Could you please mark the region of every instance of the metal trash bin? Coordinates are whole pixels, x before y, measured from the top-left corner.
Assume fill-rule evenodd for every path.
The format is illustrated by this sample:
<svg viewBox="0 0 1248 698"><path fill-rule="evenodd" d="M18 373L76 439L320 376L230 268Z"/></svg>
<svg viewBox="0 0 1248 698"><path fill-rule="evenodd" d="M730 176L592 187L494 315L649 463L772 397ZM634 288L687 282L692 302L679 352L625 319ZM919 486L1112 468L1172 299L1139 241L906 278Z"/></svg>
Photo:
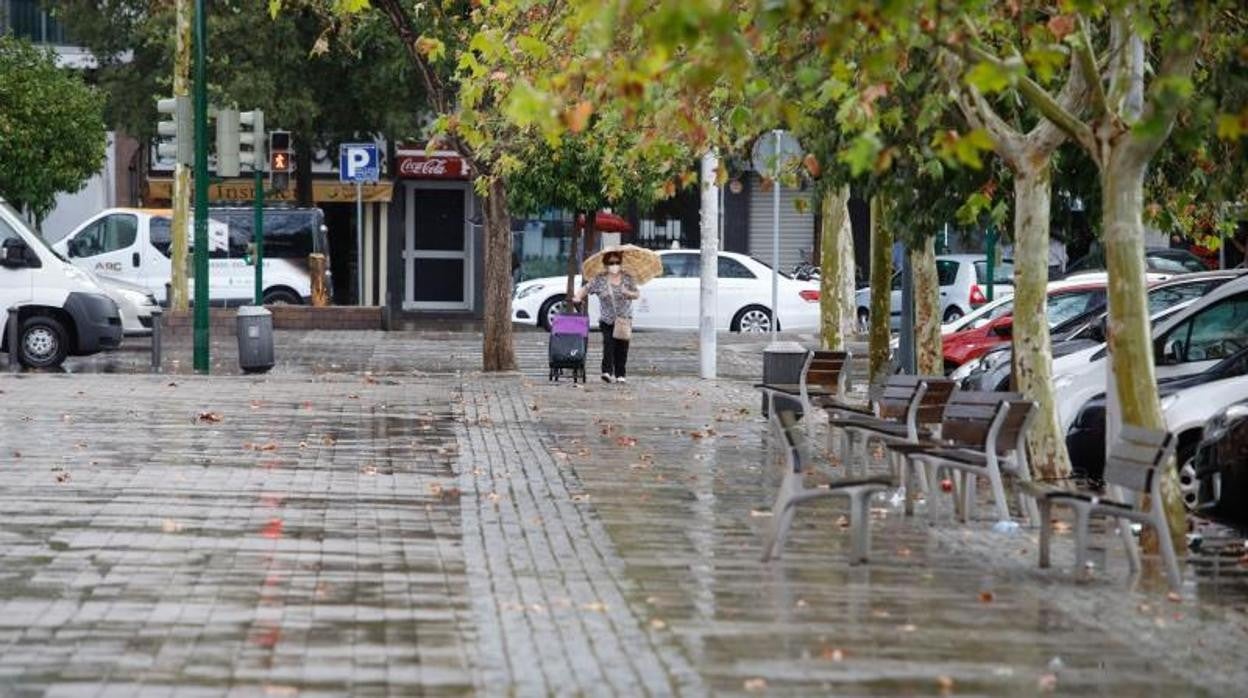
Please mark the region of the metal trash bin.
<svg viewBox="0 0 1248 698"><path fill-rule="evenodd" d="M237 315L237 331L239 364L244 373L259 373L266 372L274 366L273 318L270 311L261 306L244 306L239 308Z"/></svg>
<svg viewBox="0 0 1248 698"><path fill-rule="evenodd" d="M809 351L797 342L774 342L765 348L763 358L763 383L772 384L798 384ZM776 395L777 403L784 401L795 409L799 418L803 415L799 400ZM764 417L769 417L767 396L763 394L761 410Z"/></svg>

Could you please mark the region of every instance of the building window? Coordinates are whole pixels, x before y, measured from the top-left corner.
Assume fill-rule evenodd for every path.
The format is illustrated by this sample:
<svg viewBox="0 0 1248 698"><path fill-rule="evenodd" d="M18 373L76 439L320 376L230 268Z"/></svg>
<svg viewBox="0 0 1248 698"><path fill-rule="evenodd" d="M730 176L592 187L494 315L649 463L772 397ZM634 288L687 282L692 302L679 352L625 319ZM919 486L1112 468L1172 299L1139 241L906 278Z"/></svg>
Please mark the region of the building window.
<svg viewBox="0 0 1248 698"><path fill-rule="evenodd" d="M62 45L66 44L64 28L48 11L42 9L40 0L4 0L0 5L1 20L15 36L28 39L35 43L54 44Z"/></svg>

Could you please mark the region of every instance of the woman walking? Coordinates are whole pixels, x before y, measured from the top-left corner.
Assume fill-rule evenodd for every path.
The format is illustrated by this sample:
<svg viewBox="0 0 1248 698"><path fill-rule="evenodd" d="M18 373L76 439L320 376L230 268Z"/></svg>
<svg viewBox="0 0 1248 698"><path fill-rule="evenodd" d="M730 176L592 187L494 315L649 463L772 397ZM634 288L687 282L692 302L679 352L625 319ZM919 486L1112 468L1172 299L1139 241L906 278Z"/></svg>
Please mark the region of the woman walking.
<svg viewBox="0 0 1248 698"><path fill-rule="evenodd" d="M603 271L594 276L590 282L573 293L573 301L578 304L590 293L597 295L600 301L599 324L603 340L602 381L626 383L626 367L629 345L631 339L632 301L640 296L636 280L622 268L623 256L621 252L610 249L602 253Z"/></svg>

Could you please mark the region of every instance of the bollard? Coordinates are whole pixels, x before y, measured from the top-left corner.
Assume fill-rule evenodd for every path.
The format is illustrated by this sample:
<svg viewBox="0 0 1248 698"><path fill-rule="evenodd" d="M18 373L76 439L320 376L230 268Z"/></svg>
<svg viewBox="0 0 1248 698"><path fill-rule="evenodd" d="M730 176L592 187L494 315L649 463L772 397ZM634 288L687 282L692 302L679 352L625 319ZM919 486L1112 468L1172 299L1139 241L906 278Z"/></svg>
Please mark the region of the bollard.
<svg viewBox="0 0 1248 698"><path fill-rule="evenodd" d="M160 373L162 369L162 312L160 307L153 309L152 316L151 359L151 367L153 373Z"/></svg>
<svg viewBox="0 0 1248 698"><path fill-rule="evenodd" d="M8 351L8 364L10 372L16 372L20 371L19 360L19 310L18 306L13 306L8 309L8 314L6 327Z"/></svg>

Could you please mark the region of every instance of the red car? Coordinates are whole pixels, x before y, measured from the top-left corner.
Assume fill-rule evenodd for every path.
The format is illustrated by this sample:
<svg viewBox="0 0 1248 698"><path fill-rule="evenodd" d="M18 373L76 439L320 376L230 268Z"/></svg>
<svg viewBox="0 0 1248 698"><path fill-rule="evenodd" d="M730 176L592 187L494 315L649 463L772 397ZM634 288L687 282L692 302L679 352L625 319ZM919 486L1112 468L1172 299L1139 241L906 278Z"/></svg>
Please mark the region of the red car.
<svg viewBox="0 0 1248 698"><path fill-rule="evenodd" d="M996 318L985 324L941 337L946 373L965 363L981 356L994 347L1012 340L1012 315L1005 315ZM1047 309L1048 323L1051 328L1090 309L1104 305L1106 300L1106 285L1104 281L1051 282L1048 292Z"/></svg>

